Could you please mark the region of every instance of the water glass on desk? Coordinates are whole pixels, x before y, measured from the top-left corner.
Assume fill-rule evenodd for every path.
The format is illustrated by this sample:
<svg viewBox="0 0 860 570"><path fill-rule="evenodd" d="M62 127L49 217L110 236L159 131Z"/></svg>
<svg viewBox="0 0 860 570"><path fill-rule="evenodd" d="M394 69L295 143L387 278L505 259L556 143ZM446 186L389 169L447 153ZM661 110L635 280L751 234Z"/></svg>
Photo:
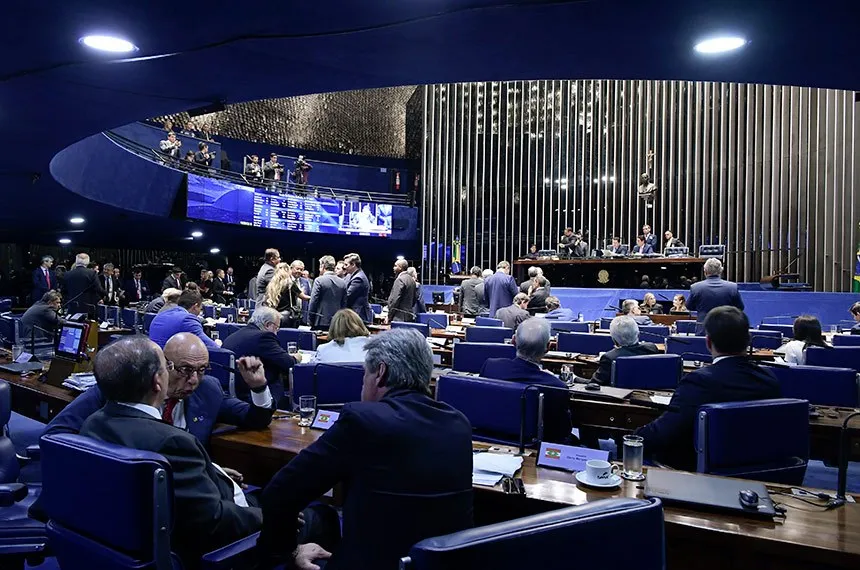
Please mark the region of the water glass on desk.
<svg viewBox="0 0 860 570"><path fill-rule="evenodd" d="M298 342L288 342L287 345L287 351L290 355L294 355L299 352Z"/></svg>
<svg viewBox="0 0 860 570"><path fill-rule="evenodd" d="M643 471L643 453L644 449L642 436L626 435L623 438L623 465L621 475L624 478L630 480L641 480L645 478Z"/></svg>
<svg viewBox="0 0 860 570"><path fill-rule="evenodd" d="M561 367L560 378L562 381L569 385L571 385L574 381L575 376L574 375L572 366L566 364Z"/></svg>
<svg viewBox="0 0 860 570"><path fill-rule="evenodd" d="M309 427L312 423L315 415L317 399L316 396L309 395L311 396L299 396L299 411L300 417L298 425L302 427Z"/></svg>
<svg viewBox="0 0 860 570"><path fill-rule="evenodd" d="M23 353L25 348L23 344L12 344L12 358L13 362L17 360L22 353Z"/></svg>

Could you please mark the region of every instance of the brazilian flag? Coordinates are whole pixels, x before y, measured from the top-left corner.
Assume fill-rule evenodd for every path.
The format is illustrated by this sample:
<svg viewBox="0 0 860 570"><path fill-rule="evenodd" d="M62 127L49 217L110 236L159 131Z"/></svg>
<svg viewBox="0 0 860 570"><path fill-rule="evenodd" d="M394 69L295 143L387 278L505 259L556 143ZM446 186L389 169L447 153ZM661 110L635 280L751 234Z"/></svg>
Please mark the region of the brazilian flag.
<svg viewBox="0 0 860 570"><path fill-rule="evenodd" d="M854 273L852 292L860 292L860 245L858 245L857 256L856 254L855 275Z"/></svg>

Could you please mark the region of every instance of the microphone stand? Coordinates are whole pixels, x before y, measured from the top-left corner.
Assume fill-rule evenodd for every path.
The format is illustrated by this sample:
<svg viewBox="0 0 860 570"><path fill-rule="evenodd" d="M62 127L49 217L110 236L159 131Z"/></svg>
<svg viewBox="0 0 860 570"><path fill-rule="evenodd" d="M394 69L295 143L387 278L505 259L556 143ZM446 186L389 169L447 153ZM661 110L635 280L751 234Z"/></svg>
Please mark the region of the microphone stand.
<svg viewBox="0 0 860 570"><path fill-rule="evenodd" d="M860 416L860 412L855 412L848 415L843 422L840 435L840 447L838 471L838 477L837 494L832 507L836 507L844 505L847 501L846 495L847 477L848 461L850 456L849 441L848 434L849 430L848 426L850 421L854 418Z"/></svg>

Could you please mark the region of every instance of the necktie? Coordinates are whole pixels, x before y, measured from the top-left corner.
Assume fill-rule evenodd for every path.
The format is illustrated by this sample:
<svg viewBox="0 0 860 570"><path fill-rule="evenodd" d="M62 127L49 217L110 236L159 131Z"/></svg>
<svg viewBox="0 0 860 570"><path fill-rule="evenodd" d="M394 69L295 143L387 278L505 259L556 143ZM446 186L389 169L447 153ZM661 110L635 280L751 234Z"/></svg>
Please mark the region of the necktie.
<svg viewBox="0 0 860 570"><path fill-rule="evenodd" d="M139 280L135 280L136 287L138 300L141 300L142 298Z"/></svg>
<svg viewBox="0 0 860 570"><path fill-rule="evenodd" d="M164 408L162 412L162 420L169 425L173 425L173 411L176 406L180 400L175 398L171 398L166 401Z"/></svg>
<svg viewBox="0 0 860 570"><path fill-rule="evenodd" d="M52 288L51 285L49 270L45 268L44 273L45 271L45 276L48 289L50 290Z"/></svg>

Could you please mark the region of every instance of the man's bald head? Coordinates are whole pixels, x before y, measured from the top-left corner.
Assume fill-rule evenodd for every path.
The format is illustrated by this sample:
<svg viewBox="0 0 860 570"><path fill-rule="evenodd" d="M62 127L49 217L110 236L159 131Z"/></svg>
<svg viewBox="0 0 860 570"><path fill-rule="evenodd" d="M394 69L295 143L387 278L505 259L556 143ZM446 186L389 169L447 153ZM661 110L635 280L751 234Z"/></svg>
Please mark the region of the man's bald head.
<svg viewBox="0 0 860 570"><path fill-rule="evenodd" d="M208 349L200 339L192 333L184 332L176 334L169 339L164 348L164 357L174 365L169 376L168 397L180 399L187 397L197 388L202 381L203 372L192 374L182 371L201 370L208 367L209 361Z"/></svg>
<svg viewBox="0 0 860 570"><path fill-rule="evenodd" d="M172 336L167 342L164 347L164 354L167 359L177 364L186 360L192 357L201 357L208 361L208 350L202 340L192 333L186 332L181 332Z"/></svg>

